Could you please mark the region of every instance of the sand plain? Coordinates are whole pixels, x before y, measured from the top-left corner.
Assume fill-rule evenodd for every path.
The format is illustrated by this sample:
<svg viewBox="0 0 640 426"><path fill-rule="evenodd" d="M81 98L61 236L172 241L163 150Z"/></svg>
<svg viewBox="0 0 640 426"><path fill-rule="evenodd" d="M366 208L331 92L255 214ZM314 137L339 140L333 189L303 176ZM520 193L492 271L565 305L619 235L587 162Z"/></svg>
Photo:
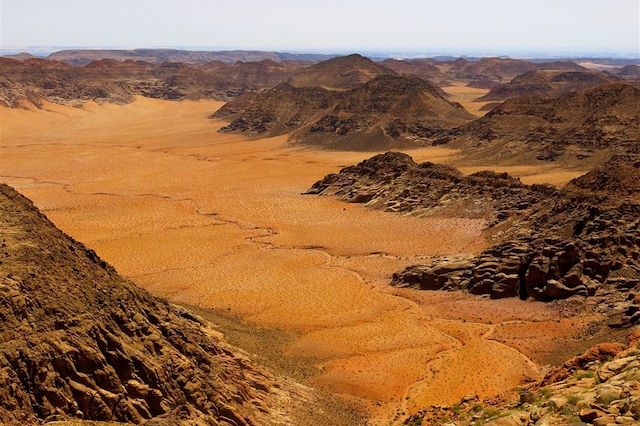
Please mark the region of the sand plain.
<svg viewBox="0 0 640 426"><path fill-rule="evenodd" d="M138 98L129 105L87 104L80 108L46 104L44 110L0 109L0 178L33 200L61 229L88 245L135 283L174 302L197 306L259 327L284 331L294 336L281 351L286 358L308 360L316 369L309 383L326 389L365 411L372 424L388 424L426 404L450 404L469 394L487 396L509 391L524 380L540 377L544 361L541 355L581 333L581 323L559 318L553 307L529 301L492 301L468 295L389 288L390 273L434 255L464 255L480 251L486 244L482 235L483 221L454 218L422 218L394 215L324 197L301 195L315 180L369 156L373 153L320 151L289 145L285 137L257 140L216 132L223 124L207 117L223 104L210 101L173 102ZM577 172L522 167L508 170L529 180L563 184ZM444 148L429 148L406 151L416 159L456 163L456 151Z"/></svg>

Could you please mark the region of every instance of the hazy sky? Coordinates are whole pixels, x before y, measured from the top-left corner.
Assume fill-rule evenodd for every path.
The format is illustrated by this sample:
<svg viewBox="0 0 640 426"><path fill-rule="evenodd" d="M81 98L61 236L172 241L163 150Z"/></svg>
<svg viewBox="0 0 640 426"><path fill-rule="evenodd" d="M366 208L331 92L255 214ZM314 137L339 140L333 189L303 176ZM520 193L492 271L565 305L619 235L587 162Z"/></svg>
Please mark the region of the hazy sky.
<svg viewBox="0 0 640 426"><path fill-rule="evenodd" d="M556 53L577 52L608 52L638 55L640 39L640 0L444 0L440 1L426 0L331 0L315 1L293 0L103 0L0 0L2 17L1 42L3 49L33 46L145 47L195 47L284 50L295 51L389 51L396 52L459 51L505 53L520 51Z"/></svg>

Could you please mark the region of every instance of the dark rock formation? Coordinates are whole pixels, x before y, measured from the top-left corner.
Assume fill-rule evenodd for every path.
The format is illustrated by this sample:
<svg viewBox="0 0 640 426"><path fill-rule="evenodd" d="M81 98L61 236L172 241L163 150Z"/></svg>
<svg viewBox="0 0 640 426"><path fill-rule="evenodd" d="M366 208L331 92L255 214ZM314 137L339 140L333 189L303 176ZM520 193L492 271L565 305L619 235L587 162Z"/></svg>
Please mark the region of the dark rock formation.
<svg viewBox="0 0 640 426"><path fill-rule="evenodd" d="M121 62L111 59L103 59L80 66L73 66L52 60L36 59L19 60L0 57L0 103L14 108L26 101L38 106L43 100L64 104L78 104L88 101L120 103L130 102L135 95L164 99L208 99L227 100L246 92L267 88L289 79L294 71L303 65L293 63L278 63L267 60L252 63L242 62L231 64L220 62L211 62L203 64L167 63L155 64L131 59Z"/></svg>
<svg viewBox="0 0 640 426"><path fill-rule="evenodd" d="M349 55L337 57L302 68L295 72L289 81L292 86L297 87L309 87L324 88L330 90L351 90L362 86L373 79L381 76L394 74L394 72L371 60L358 54L353 54Z"/></svg>
<svg viewBox="0 0 640 426"><path fill-rule="evenodd" d="M531 97L522 97L511 99L494 108L484 116L460 128L460 133L472 140L464 146L473 150L474 155L482 155L483 149L489 155L500 145L499 155L509 157L518 154L527 155L536 154L540 160L553 160L571 146L579 148L587 155L590 150L608 150L615 153L640 153L640 125L640 89L632 85L620 83L608 84L578 92L572 92L553 99L546 99Z"/></svg>
<svg viewBox="0 0 640 426"><path fill-rule="evenodd" d="M491 87L489 93L479 98L480 101L503 101L507 99L522 96L555 97L574 91L582 90L617 81L616 79L602 73L586 70L578 71L536 70L519 75L507 83L499 84Z"/></svg>
<svg viewBox="0 0 640 426"><path fill-rule="evenodd" d="M504 220L533 205L541 198L555 193L556 189L543 185L528 186L508 174L483 171L465 176L458 170L450 166L428 162L416 164L410 156L396 152L387 152L363 161L357 165L344 168L337 174L331 174L314 184L309 190L308 194L331 194L349 202L366 202L369 206L399 213L412 213L423 216L448 214L459 217L476 218L484 218L495 224Z"/></svg>
<svg viewBox="0 0 640 426"><path fill-rule="evenodd" d="M384 147L429 144L451 134L451 128L467 122L473 118L464 108L447 100L440 88L429 82L413 77L386 75L373 79L361 87L347 91L333 91L321 88L297 87L285 84L266 91L239 97L214 114L214 118L225 118L232 122L221 131L238 131L250 134L263 133L269 136L293 131L291 141L319 145L330 148L367 150Z"/></svg>
<svg viewBox="0 0 640 426"><path fill-rule="evenodd" d="M500 242L472 259L435 259L431 264L411 266L393 276L392 285L434 290L465 290L475 294L486 294L493 298L513 297L532 298L549 301L576 295L589 296L614 290L618 295L637 291L640 274L640 184L640 163L628 163L625 158L614 158L607 164L571 181L565 188L560 190L545 185L526 185L508 175L485 171L466 176L450 166L427 163L417 164L406 154L389 152L372 158L328 176L314 184L308 194L333 194L346 201L365 203L370 206L390 211L423 215L439 215L488 219L488 230L499 229ZM630 320L640 316L632 313Z"/></svg>

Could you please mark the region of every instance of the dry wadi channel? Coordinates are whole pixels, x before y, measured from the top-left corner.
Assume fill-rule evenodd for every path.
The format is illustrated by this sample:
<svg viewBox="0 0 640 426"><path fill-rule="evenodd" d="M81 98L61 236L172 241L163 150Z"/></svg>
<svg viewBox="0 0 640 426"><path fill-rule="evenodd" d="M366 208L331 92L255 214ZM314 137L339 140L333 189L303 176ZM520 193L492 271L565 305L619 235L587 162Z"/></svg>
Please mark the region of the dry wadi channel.
<svg viewBox="0 0 640 426"><path fill-rule="evenodd" d="M551 306L529 301L507 300L494 301L470 295L397 289L388 286L391 273L428 256L476 253L485 246L482 221L456 218L419 218L382 212L324 197L301 195L311 184L326 175L374 154L322 151L289 145L285 137L256 140L216 132L223 124L207 117L223 104L211 101L172 102L139 98L127 105L87 104L80 108L48 104L41 110L1 109L0 178L33 200L58 227L90 247L138 285L173 302L188 305L219 319L220 330L233 336L241 325L257 330L248 340L237 336L231 340L261 360L291 370L306 364L305 382L334 394L370 418L373 423L387 423L403 412L410 413L427 404L450 404L469 394L487 396L505 392L527 380L539 377L560 342L580 334L581 321L559 317ZM564 183L577 173L548 168L505 167L526 182ZM427 148L408 152L417 159L454 163L464 171L473 170L456 163L456 152L443 148Z"/></svg>

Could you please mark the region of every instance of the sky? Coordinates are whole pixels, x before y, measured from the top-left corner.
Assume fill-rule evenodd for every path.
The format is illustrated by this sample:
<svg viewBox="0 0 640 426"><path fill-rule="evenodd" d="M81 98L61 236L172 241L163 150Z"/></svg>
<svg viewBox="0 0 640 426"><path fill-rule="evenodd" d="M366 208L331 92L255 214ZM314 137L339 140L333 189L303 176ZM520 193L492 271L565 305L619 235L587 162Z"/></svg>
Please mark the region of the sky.
<svg viewBox="0 0 640 426"><path fill-rule="evenodd" d="M207 49L247 49L304 52L379 52L453 54L500 54L535 53L549 55L600 53L638 57L640 48L640 0L539 0L531 1L509 0L325 0L319 1L281 0L0 0L1 26L0 46L4 49L21 49L29 47L82 47L105 48L169 47Z"/></svg>

